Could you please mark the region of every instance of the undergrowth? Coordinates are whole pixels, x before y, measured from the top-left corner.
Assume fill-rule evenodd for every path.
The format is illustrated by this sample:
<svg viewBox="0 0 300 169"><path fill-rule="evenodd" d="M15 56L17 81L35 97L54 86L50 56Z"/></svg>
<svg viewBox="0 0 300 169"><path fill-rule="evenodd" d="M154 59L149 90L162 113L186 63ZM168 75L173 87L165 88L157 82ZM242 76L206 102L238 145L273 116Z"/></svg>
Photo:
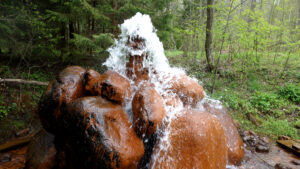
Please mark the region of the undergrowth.
<svg viewBox="0 0 300 169"><path fill-rule="evenodd" d="M235 54L233 60L226 55L222 55L220 65L217 74L217 78L213 94L209 93L213 84L214 74L206 71L205 67L206 63L205 56L194 58L189 58L185 57L178 51L168 51L166 53L172 65L182 67L186 70L188 74L195 77L201 81L205 90L209 96L222 101L225 106L229 109L233 118L238 121L245 130L251 130L264 135L268 135L274 139L281 135L286 135L296 139L300 139L300 130L294 126L300 126L300 70L300 57L296 56L291 57L288 64L284 70L286 54L282 53L276 58L276 62L274 63L271 55L260 53L260 61L258 62L249 60L245 61L242 54ZM255 122L249 118L249 114L253 118L255 118Z"/></svg>

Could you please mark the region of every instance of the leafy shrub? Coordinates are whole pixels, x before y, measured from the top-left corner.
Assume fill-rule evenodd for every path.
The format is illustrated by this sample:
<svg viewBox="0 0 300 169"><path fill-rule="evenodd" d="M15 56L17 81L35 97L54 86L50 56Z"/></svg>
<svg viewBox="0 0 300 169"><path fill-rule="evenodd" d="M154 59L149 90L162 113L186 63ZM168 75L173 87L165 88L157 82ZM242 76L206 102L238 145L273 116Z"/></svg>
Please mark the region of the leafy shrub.
<svg viewBox="0 0 300 169"><path fill-rule="evenodd" d="M275 94L268 93L262 92L256 92L256 94L252 96L251 95L250 102L252 105L252 106L256 108L262 112L266 113L271 111L271 109L278 108L281 103L281 101L279 97Z"/></svg>
<svg viewBox="0 0 300 169"><path fill-rule="evenodd" d="M224 91L217 94L215 93L216 96L214 98L222 101L227 108L230 108L234 110L239 110L243 101L234 91L225 89Z"/></svg>
<svg viewBox="0 0 300 169"><path fill-rule="evenodd" d="M292 101L293 102L294 102L298 104L300 103L300 88L299 84L298 86L291 84L289 84L283 87L279 87L278 94L283 97Z"/></svg>
<svg viewBox="0 0 300 169"><path fill-rule="evenodd" d="M0 120L1 120L5 119L10 111L13 111L17 109L17 107L16 103L12 103L12 104L11 106L6 104L3 98L3 96L0 96Z"/></svg>
<svg viewBox="0 0 300 169"><path fill-rule="evenodd" d="M261 89L261 83L259 81L255 80L251 81L248 82L248 86L247 86L249 91L252 92L254 92Z"/></svg>
<svg viewBox="0 0 300 169"><path fill-rule="evenodd" d="M285 135L298 139L300 137L297 134L297 130L293 127L291 126L287 120L278 120L273 117L268 117L268 119L264 121L262 125L263 129L266 133L274 136Z"/></svg>
<svg viewBox="0 0 300 169"><path fill-rule="evenodd" d="M12 73L9 67L5 65L4 65L0 67L0 76L5 77L9 76L11 73L12 75Z"/></svg>
<svg viewBox="0 0 300 169"><path fill-rule="evenodd" d="M0 105L0 120L1 120L5 119L8 114L9 110L10 112L10 107L8 107Z"/></svg>

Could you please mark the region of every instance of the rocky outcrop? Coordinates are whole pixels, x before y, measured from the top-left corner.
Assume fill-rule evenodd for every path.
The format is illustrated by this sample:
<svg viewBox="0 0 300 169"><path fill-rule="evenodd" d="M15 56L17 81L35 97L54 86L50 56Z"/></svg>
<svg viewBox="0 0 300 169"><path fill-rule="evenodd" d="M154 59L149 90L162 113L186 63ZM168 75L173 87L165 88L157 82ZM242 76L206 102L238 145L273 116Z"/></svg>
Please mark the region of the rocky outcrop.
<svg viewBox="0 0 300 169"><path fill-rule="evenodd" d="M94 96L101 96L106 99L116 103L121 104L125 103L130 98L131 94L131 89L129 80L125 78L117 73L113 71L108 71L101 75L94 71L90 69L86 73L85 77L86 83L85 88L88 92L89 93Z"/></svg>
<svg viewBox="0 0 300 169"><path fill-rule="evenodd" d="M38 110L41 122L43 126L48 132L52 133L56 133L58 129L57 122L61 115L60 107L64 104L66 104L76 99L85 95L83 80L85 71L86 70L78 66L70 66L63 70L59 74L55 80L51 81L43 95L40 100Z"/></svg>
<svg viewBox="0 0 300 169"><path fill-rule="evenodd" d="M244 147L243 142L238 132L237 128L236 128L232 119L228 113L225 107L221 105L216 106L212 104L204 103L204 105L205 111L211 114L215 115L216 118L220 121L223 128L228 141L227 145L228 149L228 159L229 163L236 165L240 164L244 156Z"/></svg>
<svg viewBox="0 0 300 169"><path fill-rule="evenodd" d="M159 151L160 149L158 146L154 151L159 156L155 157L152 157L151 165L155 168L165 169L170 168L194 168L217 169L223 169L226 167L227 153L228 149L226 145L227 141L223 128L219 120L210 114L206 113L187 110L180 116L173 120L170 127L169 136L169 147L165 150ZM163 143L162 143L162 145L168 145Z"/></svg>
<svg viewBox="0 0 300 169"><path fill-rule="evenodd" d="M66 145L69 149L67 155L67 161L72 161L70 168L136 168L139 161L144 153L143 141L138 137L131 126L128 116L121 106L110 102L100 97L82 97L64 107L64 122L66 138Z"/></svg>
<svg viewBox="0 0 300 169"><path fill-rule="evenodd" d="M166 113L162 96L158 94L158 92L152 87L148 83L144 83L136 93L133 98L132 103L133 118L133 122L134 128L139 137L141 137L145 136L149 137L153 134L161 127L163 119Z"/></svg>
<svg viewBox="0 0 300 169"><path fill-rule="evenodd" d="M194 106L200 101L204 98L204 91L202 86L198 84L195 80L189 77L184 74L179 74L181 75L174 76L170 82L170 88L168 88L179 96L179 97L185 105L190 105Z"/></svg>
<svg viewBox="0 0 300 169"><path fill-rule="evenodd" d="M108 71L106 72L105 72L104 76L108 76L107 77L103 83L102 85L101 92L101 96L113 102L115 102L121 104L125 103L131 96L131 89L129 80L120 75L116 72L112 71Z"/></svg>
<svg viewBox="0 0 300 169"><path fill-rule="evenodd" d="M87 93L87 95L97 96L101 96L101 92L102 84L107 77L103 75L99 74L99 73L92 69L88 69L85 74L84 76L85 84L85 89Z"/></svg>

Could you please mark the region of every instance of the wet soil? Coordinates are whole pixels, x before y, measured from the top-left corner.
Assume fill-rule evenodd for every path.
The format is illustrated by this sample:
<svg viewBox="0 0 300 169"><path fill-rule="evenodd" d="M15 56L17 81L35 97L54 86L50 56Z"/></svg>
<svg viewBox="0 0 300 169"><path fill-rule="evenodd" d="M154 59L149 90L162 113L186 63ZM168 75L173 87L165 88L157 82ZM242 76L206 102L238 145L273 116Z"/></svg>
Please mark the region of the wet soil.
<svg viewBox="0 0 300 169"><path fill-rule="evenodd" d="M258 153L252 152L248 150L245 151L245 156L241 166L236 167L230 166L226 167L229 169L274 169L274 166L279 163L283 165L284 166L289 167L292 169L299 169L300 165L296 165L291 161L299 161L300 157L297 156L278 146L274 143L272 143L270 147L270 149L269 153ZM27 146L24 146L17 149L4 152L0 153L0 169L20 169L25 167L25 158L27 150Z"/></svg>

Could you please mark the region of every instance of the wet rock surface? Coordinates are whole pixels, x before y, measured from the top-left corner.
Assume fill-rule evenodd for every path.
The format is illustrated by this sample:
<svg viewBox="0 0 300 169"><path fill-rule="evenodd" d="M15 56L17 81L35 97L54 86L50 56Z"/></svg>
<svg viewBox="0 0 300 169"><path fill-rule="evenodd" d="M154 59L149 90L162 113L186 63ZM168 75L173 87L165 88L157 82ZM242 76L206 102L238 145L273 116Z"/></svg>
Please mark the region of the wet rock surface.
<svg viewBox="0 0 300 169"><path fill-rule="evenodd" d="M66 128L66 143L70 151L66 155L72 159L67 159L67 161L72 161L72 163L67 165L68 168L136 168L139 161L144 153L143 141L137 137L130 123L128 116L121 106L110 102L100 97L83 97L67 105L67 106L64 110L64 120Z"/></svg>
<svg viewBox="0 0 300 169"><path fill-rule="evenodd" d="M8 151L9 152L0 153L0 159L3 159L3 161L0 161L0 168L3 169L20 169L24 168L25 164L25 157L27 150L27 146L20 148Z"/></svg>
<svg viewBox="0 0 300 169"><path fill-rule="evenodd" d="M224 106L220 106L216 108L214 105L205 103L204 106L203 104L205 110L211 114L215 115L217 119L219 119L225 132L228 142L227 144L228 148L228 160L230 164L232 164L236 165L240 164L244 156L244 147L243 142L238 132L237 128L236 128L232 119Z"/></svg>
<svg viewBox="0 0 300 169"><path fill-rule="evenodd" d="M125 103L131 96L131 89L129 80L120 75L116 72L112 71L108 71L106 72L105 72L104 76L108 76L107 77L103 83L102 85L101 92L101 96L113 102L115 102L121 104Z"/></svg>
<svg viewBox="0 0 300 169"><path fill-rule="evenodd" d="M166 113L162 97L157 92L150 84L147 83L142 85L133 98L132 103L133 118L133 122L134 128L139 137L141 137L145 136L149 137L152 135L161 127L163 119Z"/></svg>
<svg viewBox="0 0 300 169"><path fill-rule="evenodd" d="M183 74L181 74L179 75L174 77L170 82L170 89L179 96L182 101L185 105L190 105L195 106L198 102L204 98L204 91L202 86L198 84L195 80Z"/></svg>
<svg viewBox="0 0 300 169"><path fill-rule="evenodd" d="M85 69L78 66L70 66L61 71L55 80L51 81L48 86L41 99L40 100L38 110L41 122L44 128L49 132L55 134L58 130L58 121L61 115L60 107L64 104L68 103L80 97L84 96L85 93L84 88L83 80L85 71Z"/></svg>
<svg viewBox="0 0 300 169"><path fill-rule="evenodd" d="M255 133L251 131L240 131L240 132L245 144L245 156L242 163L240 167L237 168L242 169L248 169L248 168L252 169L261 168L279 168L281 167L286 168L297 169L300 167L295 163L294 162L300 159L298 157L290 151L288 149L284 149L266 137L261 137L259 136ZM278 138L283 140L290 139L289 137L285 136L279 136Z"/></svg>
<svg viewBox="0 0 300 169"><path fill-rule="evenodd" d="M180 116L173 121L171 125L171 129L169 137L169 142L170 146L167 151L160 151L158 154L158 159L162 159L152 161L154 168L205 168L218 169L225 168L226 164L227 156L227 139L221 124L218 119L207 113L190 111L186 111L182 116ZM177 158L177 154L180 154L180 158Z"/></svg>
<svg viewBox="0 0 300 169"><path fill-rule="evenodd" d="M245 131L241 133L242 138L244 142L245 143L247 148L253 152L255 152L255 151L260 153L264 153L269 152L269 144L268 139L264 138L265 137L260 137L255 133L251 131Z"/></svg>

